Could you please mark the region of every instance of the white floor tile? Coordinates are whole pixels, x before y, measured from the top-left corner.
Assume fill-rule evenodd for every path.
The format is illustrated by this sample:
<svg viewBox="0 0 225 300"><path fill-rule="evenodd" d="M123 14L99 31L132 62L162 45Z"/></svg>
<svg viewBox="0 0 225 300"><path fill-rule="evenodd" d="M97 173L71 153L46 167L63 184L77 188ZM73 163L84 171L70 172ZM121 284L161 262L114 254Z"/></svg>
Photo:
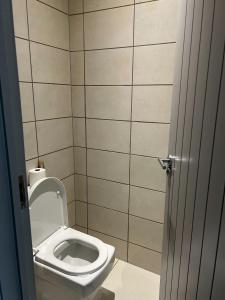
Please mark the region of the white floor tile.
<svg viewBox="0 0 225 300"><path fill-rule="evenodd" d="M104 283L95 300L154 300L158 300L159 296L160 276L132 265L123 261L119 260L116 264L108 277Z"/></svg>

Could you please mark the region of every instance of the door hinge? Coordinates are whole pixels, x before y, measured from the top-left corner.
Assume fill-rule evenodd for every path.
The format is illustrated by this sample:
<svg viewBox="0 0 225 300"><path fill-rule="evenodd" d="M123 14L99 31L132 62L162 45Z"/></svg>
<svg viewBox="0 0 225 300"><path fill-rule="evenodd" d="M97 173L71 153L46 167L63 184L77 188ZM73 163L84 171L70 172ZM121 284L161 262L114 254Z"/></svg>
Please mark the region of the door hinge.
<svg viewBox="0 0 225 300"><path fill-rule="evenodd" d="M25 209L27 206L27 199L26 195L25 186L24 176L23 175L19 175L21 176L18 176L19 191L20 197L20 205L21 209Z"/></svg>

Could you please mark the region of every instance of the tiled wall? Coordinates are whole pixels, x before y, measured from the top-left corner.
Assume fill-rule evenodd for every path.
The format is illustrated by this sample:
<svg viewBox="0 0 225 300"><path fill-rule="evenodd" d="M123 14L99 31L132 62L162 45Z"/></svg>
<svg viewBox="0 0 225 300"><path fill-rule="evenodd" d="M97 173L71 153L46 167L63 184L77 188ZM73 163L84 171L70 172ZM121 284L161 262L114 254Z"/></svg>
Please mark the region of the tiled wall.
<svg viewBox="0 0 225 300"><path fill-rule="evenodd" d="M154 272L160 273L165 195L165 175L157 161L157 157L167 156L168 146L171 98L176 40L176 26L177 0L136 1L132 0L69 0L72 92L74 130L76 227L116 246L116 256Z"/></svg>
<svg viewBox="0 0 225 300"><path fill-rule="evenodd" d="M27 169L36 167L39 159L44 160L48 176L55 176L62 179L67 188L68 200L69 219L71 225L75 225L74 168L73 135L73 123L72 114L71 91L70 60L69 39L68 0L13 0L14 22L21 98L25 146L25 152Z"/></svg>

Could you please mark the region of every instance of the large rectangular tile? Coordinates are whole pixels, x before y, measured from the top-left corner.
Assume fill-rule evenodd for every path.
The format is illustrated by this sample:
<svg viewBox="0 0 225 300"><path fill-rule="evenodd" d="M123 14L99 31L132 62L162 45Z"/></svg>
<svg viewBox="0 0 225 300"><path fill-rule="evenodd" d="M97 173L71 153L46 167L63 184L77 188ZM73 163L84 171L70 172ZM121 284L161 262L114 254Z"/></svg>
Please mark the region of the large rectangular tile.
<svg viewBox="0 0 225 300"><path fill-rule="evenodd" d="M23 126L24 141L25 151L25 156L26 160L37 157L37 148L36 131L35 124L34 122L30 122L28 123L24 123Z"/></svg>
<svg viewBox="0 0 225 300"><path fill-rule="evenodd" d="M86 59L85 68L86 80L86 84L91 85L122 85L131 84L132 80L132 48L128 48L122 49L111 49L105 50L89 51L85 53Z"/></svg>
<svg viewBox="0 0 225 300"><path fill-rule="evenodd" d="M84 11L91 11L103 9L115 7L132 4L134 3L134 0L84 0Z"/></svg>
<svg viewBox="0 0 225 300"><path fill-rule="evenodd" d="M108 209L103 208L93 205L89 204L88 209L88 221L89 227L91 230L95 230L112 236L126 240L127 239L128 223L128 215L126 214L115 211Z"/></svg>
<svg viewBox="0 0 225 300"><path fill-rule="evenodd" d="M73 116L76 117L84 117L85 115L85 101L84 90L84 86L73 86L72 89L72 100Z"/></svg>
<svg viewBox="0 0 225 300"><path fill-rule="evenodd" d="M84 52L71 52L71 80L73 85L84 85Z"/></svg>
<svg viewBox="0 0 225 300"><path fill-rule="evenodd" d="M76 146L85 147L86 145L86 129L85 118L73 118L73 127L74 141L74 145Z"/></svg>
<svg viewBox="0 0 225 300"><path fill-rule="evenodd" d="M147 2L140 5L136 5L135 14L135 45L153 44L171 42L176 42L177 17L177 6L178 0L172 0L170 1L166 0Z"/></svg>
<svg viewBox="0 0 225 300"><path fill-rule="evenodd" d="M144 157L133 155L131 157L131 176L130 174L131 185L132 185L149 188L155 190L161 191L165 191L166 185L166 177L165 172L161 167L158 162L156 158Z"/></svg>
<svg viewBox="0 0 225 300"><path fill-rule="evenodd" d="M128 153L130 146L130 123L128 122L118 121L100 120L89 119L87 122L87 146L90 148L101 149Z"/></svg>
<svg viewBox="0 0 225 300"><path fill-rule="evenodd" d="M74 229L86 234L88 233L88 229L84 227L78 226L80 225L76 225L72 227L74 228Z"/></svg>
<svg viewBox="0 0 225 300"><path fill-rule="evenodd" d="M133 86L132 120L135 121L158 122L169 123L170 121L171 108L172 92L172 86Z"/></svg>
<svg viewBox="0 0 225 300"><path fill-rule="evenodd" d="M94 150L89 149L88 152L87 159L88 175L90 176L112 180L123 183L128 183L129 181L129 155L125 154L110 152Z"/></svg>
<svg viewBox="0 0 225 300"><path fill-rule="evenodd" d="M61 85L43 84L33 84L34 93L35 109L36 119L39 120L72 116L71 103L71 90L70 86Z"/></svg>
<svg viewBox="0 0 225 300"><path fill-rule="evenodd" d="M37 122L37 133L39 150L39 154L42 155L64 148L69 147L73 145L72 132L72 118L62 118L64 119L59 119L40 121Z"/></svg>
<svg viewBox="0 0 225 300"><path fill-rule="evenodd" d="M87 203L84 202L76 201L76 225L78 225L83 227L87 227Z"/></svg>
<svg viewBox="0 0 225 300"><path fill-rule="evenodd" d="M69 31L68 16L40 2L36 0L28 0L29 26L29 32L31 40L43 43L49 45L69 50Z"/></svg>
<svg viewBox="0 0 225 300"><path fill-rule="evenodd" d="M34 111L33 95L32 84L30 83L22 83L21 81L20 86L20 95L22 114L22 118L23 122L28 122L33 121L35 120Z"/></svg>
<svg viewBox="0 0 225 300"><path fill-rule="evenodd" d="M83 175L81 175L75 174L75 199L83 202L87 202L87 177Z"/></svg>
<svg viewBox="0 0 225 300"><path fill-rule="evenodd" d="M74 151L75 167L75 172L79 174L86 175L86 148L76 147L74 147Z"/></svg>
<svg viewBox="0 0 225 300"><path fill-rule="evenodd" d="M74 201L70 203L67 206L68 212L68 216L69 226L71 227L75 225L75 203Z"/></svg>
<svg viewBox="0 0 225 300"><path fill-rule="evenodd" d="M13 12L14 30L15 36L24 38L28 38L28 34L27 15L27 7L26 0L13 0L12 3L13 8Z"/></svg>
<svg viewBox="0 0 225 300"><path fill-rule="evenodd" d="M63 183L65 187L67 198L67 203L69 203L75 200L74 184L75 178L74 180L74 175L72 175L62 180Z"/></svg>
<svg viewBox="0 0 225 300"><path fill-rule="evenodd" d="M89 230L88 233L89 234L101 240L105 243L111 245L115 247L115 257L122 260L126 261L127 259L127 242L124 241L107 235L91 230Z"/></svg>
<svg viewBox="0 0 225 300"><path fill-rule="evenodd" d="M63 12L68 13L68 0L41 0L42 2L47 4ZM75 2L77 1L71 0Z"/></svg>
<svg viewBox="0 0 225 300"><path fill-rule="evenodd" d="M149 271L160 275L161 271L161 254L159 253L145 248L129 243L128 254L128 262L132 264L147 270Z"/></svg>
<svg viewBox="0 0 225 300"><path fill-rule="evenodd" d="M92 49L111 48L115 47L132 46L133 44L133 22L134 6L128 6L126 7L122 7L110 10L104 10L87 14L85 14L85 50Z"/></svg>
<svg viewBox="0 0 225 300"><path fill-rule="evenodd" d="M128 212L129 186L124 184L116 183L104 180L92 178L88 178L88 199L89 203L91 203L108 208L114 209L123 212Z"/></svg>
<svg viewBox="0 0 225 300"><path fill-rule="evenodd" d="M69 17L70 27L70 50L72 51L83 50L84 46L84 42L83 25L83 15L74 15Z"/></svg>
<svg viewBox="0 0 225 300"><path fill-rule="evenodd" d="M44 161L45 167L47 171L47 176L51 177L55 177L61 179L65 178L73 174L74 172L74 164L73 147L65 149L46 155L42 156L39 159Z"/></svg>
<svg viewBox="0 0 225 300"><path fill-rule="evenodd" d="M129 241L135 244L149 248L153 250L161 252L162 250L163 229L163 225L159 223L154 222L147 220L132 216L129 216Z"/></svg>
<svg viewBox="0 0 225 300"><path fill-rule="evenodd" d="M73 14L82 13L83 11L83 0L69 0L69 14Z"/></svg>
<svg viewBox="0 0 225 300"><path fill-rule="evenodd" d="M167 124L151 123L147 123L133 122L132 126L131 149L131 153L156 157L166 157L168 153L169 137L169 132L170 126Z"/></svg>
<svg viewBox="0 0 225 300"><path fill-rule="evenodd" d="M15 40L16 46L17 64L18 71L19 81L24 81L31 82L31 72L30 57L29 42L25 40L17 38Z"/></svg>
<svg viewBox="0 0 225 300"><path fill-rule="evenodd" d="M137 47L134 48L134 84L172 84L173 82L174 71L175 55L175 44L166 44L162 45L156 45Z"/></svg>
<svg viewBox="0 0 225 300"><path fill-rule="evenodd" d="M94 118L109 119L126 120L130 120L131 108L131 87L125 86L86 86L86 101L87 117Z"/></svg>
<svg viewBox="0 0 225 300"><path fill-rule="evenodd" d="M165 193L136 187L131 186L130 189L130 211L129 209L130 214L148 219L158 222L164 223L164 217L165 197Z"/></svg>
<svg viewBox="0 0 225 300"><path fill-rule="evenodd" d="M70 61L69 52L51 47L34 43L31 43L31 53L33 73L33 79L35 82L46 83L53 83L70 84Z"/></svg>
<svg viewBox="0 0 225 300"><path fill-rule="evenodd" d="M103 289L100 289L99 294L99 299L106 299L127 300L138 300L136 299L145 300L159 300L160 282L160 276L128 263L119 260L107 278L102 285Z"/></svg>

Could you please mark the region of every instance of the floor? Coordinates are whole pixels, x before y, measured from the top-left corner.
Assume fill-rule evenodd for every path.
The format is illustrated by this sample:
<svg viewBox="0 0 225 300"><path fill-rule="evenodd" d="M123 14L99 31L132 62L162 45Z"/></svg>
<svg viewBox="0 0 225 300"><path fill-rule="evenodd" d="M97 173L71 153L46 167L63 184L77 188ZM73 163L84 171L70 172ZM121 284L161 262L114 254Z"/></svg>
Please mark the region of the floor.
<svg viewBox="0 0 225 300"><path fill-rule="evenodd" d="M96 300L159 300L159 294L160 276L120 260L116 260L114 267L110 274L103 284L101 289L95 299Z"/></svg>

